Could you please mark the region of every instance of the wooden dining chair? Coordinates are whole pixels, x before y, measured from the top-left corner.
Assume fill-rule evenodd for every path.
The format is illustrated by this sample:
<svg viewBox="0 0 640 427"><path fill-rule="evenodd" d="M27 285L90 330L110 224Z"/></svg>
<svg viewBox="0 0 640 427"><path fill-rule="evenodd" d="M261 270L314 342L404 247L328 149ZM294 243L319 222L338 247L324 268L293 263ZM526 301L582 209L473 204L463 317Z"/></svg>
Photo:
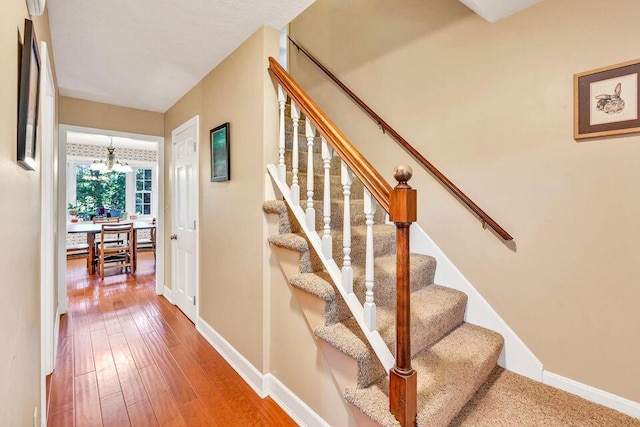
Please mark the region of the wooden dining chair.
<svg viewBox="0 0 640 427"><path fill-rule="evenodd" d="M94 217L92 221L95 224L103 224L120 223L120 217ZM115 237L110 237L107 243L122 243L122 239L117 236ZM97 254L101 239L96 236L95 243L94 253ZM97 263L97 258L96 261Z"/></svg>
<svg viewBox="0 0 640 427"><path fill-rule="evenodd" d="M149 229L150 234L150 238L137 238L137 251L151 250L153 251L154 259L156 258L156 228L154 227ZM156 226L156 218L152 218L152 224Z"/></svg>
<svg viewBox="0 0 640 427"><path fill-rule="evenodd" d="M107 266L115 265L122 269L129 267L129 272L133 274L133 259L134 255L133 236L133 224L102 224L100 245L97 253L98 263L101 278L104 279L104 271ZM120 239L115 242L112 241Z"/></svg>

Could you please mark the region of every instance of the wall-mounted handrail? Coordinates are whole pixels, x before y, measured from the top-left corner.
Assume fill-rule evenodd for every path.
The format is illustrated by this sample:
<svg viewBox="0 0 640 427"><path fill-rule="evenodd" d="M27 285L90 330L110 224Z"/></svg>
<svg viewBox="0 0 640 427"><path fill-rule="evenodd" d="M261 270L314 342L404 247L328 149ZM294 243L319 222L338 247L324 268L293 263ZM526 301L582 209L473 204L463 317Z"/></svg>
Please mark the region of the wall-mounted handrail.
<svg viewBox="0 0 640 427"><path fill-rule="evenodd" d="M432 174L437 179L463 203L473 212L476 214L484 226L487 225L492 228L495 232L505 240L513 240L512 236L498 224L430 162L423 156L394 129L331 72L293 38L289 35L289 41L308 58L351 98L373 120L388 134L408 152Z"/></svg>
<svg viewBox="0 0 640 427"><path fill-rule="evenodd" d="M269 72L301 110L307 118L311 120L316 128L338 154L348 165L371 193L379 204L389 213L389 198L392 187L363 156L317 105L302 89L280 65L274 58L269 57Z"/></svg>

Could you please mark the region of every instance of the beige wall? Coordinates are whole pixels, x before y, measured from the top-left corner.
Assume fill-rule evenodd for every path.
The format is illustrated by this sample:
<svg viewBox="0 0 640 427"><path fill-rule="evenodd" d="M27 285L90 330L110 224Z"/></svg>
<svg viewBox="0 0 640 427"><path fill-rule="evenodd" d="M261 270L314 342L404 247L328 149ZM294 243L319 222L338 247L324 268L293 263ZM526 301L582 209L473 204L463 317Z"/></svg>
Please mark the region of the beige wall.
<svg viewBox="0 0 640 427"><path fill-rule="evenodd" d="M315 338L297 301L280 268L277 257L274 252L270 252L268 262L270 266L269 319L269 372L289 388L296 396L302 400L331 426L355 427L356 424L339 387L334 380L333 374L323 354L318 347ZM277 216L268 217L271 224L271 234L278 234Z"/></svg>
<svg viewBox="0 0 640 427"><path fill-rule="evenodd" d="M5 244L0 261L0 289L6 303L0 313L0 335L3 340L3 349L0 353L0 417L3 425L27 426L33 424L34 407L40 415L40 285L39 281L40 213L40 146L38 141L36 158L39 166L36 172L23 170L16 162L16 149L19 55L23 35L24 19L29 17L24 0L8 0L3 2L0 20L0 138L0 180L3 186L0 208L4 213L0 229L0 235ZM48 42L50 60L53 61L47 14L34 19L37 40Z"/></svg>
<svg viewBox="0 0 640 427"><path fill-rule="evenodd" d="M59 119L61 124L71 125L147 135L164 136L164 115L161 113L130 108L60 96L60 104Z"/></svg>
<svg viewBox="0 0 640 427"><path fill-rule="evenodd" d="M640 179L640 136L629 136L576 143L572 137L573 113L573 74L640 57L637 32L640 3L634 0L619 0L615 5L597 0L545 1L495 24L489 24L456 1L445 0L388 2L381 0L319 0L290 25L292 35L322 61L516 238L513 251L488 231L483 231L478 221L417 165L412 183L419 192L419 222L550 371L640 402L640 337L639 333L640 267L640 199L635 196ZM295 77L391 183L393 166L409 158L300 55L291 50L291 68Z"/></svg>
<svg viewBox="0 0 640 427"><path fill-rule="evenodd" d="M166 172L169 177L171 153L171 131L195 115L200 116L200 279L200 316L260 370L263 366L263 253L264 249L262 204L263 200L266 158L263 154L266 145L272 147L272 156L277 155L277 134L271 123L266 124L265 117L277 122L276 109L264 105L277 105L273 89L266 91L264 86L272 84L265 78L268 55L276 56L278 51L278 32L265 26L255 33L165 113ZM231 153L231 180L227 182L210 183L210 156L209 129L226 122L230 122ZM170 241L167 237L167 259L166 282L170 286ZM167 209L170 205L171 181L166 185ZM171 212L166 210L166 223L171 224Z"/></svg>

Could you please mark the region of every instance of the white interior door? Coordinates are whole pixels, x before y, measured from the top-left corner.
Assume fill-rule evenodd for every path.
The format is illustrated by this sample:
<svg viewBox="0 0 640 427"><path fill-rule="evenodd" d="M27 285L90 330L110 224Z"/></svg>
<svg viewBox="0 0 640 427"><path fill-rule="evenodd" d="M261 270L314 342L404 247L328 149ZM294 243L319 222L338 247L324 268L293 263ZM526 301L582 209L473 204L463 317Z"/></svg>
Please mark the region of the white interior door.
<svg viewBox="0 0 640 427"><path fill-rule="evenodd" d="M173 231L171 236L172 246L172 287L176 305L195 323L197 315L198 268L198 242L197 233L198 199L199 195L198 184L199 177L198 172L198 128L199 118L198 115L173 131L173 181L172 204Z"/></svg>

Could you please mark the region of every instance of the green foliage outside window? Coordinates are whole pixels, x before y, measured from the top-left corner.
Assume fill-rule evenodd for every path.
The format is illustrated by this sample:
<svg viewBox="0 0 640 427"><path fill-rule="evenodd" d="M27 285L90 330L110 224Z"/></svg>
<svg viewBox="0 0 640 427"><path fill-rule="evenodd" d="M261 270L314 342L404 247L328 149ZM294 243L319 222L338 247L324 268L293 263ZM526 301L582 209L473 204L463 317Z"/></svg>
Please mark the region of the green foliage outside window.
<svg viewBox="0 0 640 427"><path fill-rule="evenodd" d="M91 171L88 166L82 165L76 167L76 201L78 208L78 215L83 218L88 220L91 215L98 215L98 211L100 207L104 207L108 213L112 209L124 211L126 204L126 173L113 172L101 174L95 171Z"/></svg>

